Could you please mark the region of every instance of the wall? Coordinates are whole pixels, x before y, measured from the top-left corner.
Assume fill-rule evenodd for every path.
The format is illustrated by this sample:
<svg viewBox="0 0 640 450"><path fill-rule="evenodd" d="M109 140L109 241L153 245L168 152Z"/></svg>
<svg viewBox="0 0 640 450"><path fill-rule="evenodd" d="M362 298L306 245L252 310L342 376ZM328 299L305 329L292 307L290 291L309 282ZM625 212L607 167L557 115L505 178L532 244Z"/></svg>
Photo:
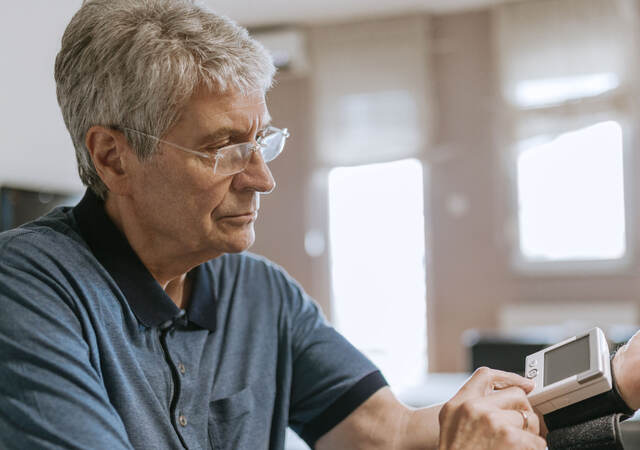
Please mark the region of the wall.
<svg viewBox="0 0 640 450"><path fill-rule="evenodd" d="M429 219L432 229L432 287L428 301L431 320L429 330L430 367L436 371L455 371L465 368L461 347L461 333L468 328L488 328L496 325L495 315L501 303L510 298L509 286L502 282L506 269L504 254L496 245L495 230L500 229L500 222L496 215L495 183L500 181L497 175L492 133L495 116L496 81L494 77L490 16L485 11L440 17L433 20L433 39L438 50L433 56L439 122L431 168L431 184L430 188L431 212ZM450 202L466 203L467 209L457 215L451 212Z"/></svg>
<svg viewBox="0 0 640 450"><path fill-rule="evenodd" d="M32 188L68 191L76 191L82 188L76 172L75 158L72 143L62 119L56 99L53 71L55 56L59 50L62 34L71 17L81 4L81 0L57 0L53 8L50 0L34 0L27 2L5 2L0 17L0 53L3 59L0 74L0 183Z"/></svg>

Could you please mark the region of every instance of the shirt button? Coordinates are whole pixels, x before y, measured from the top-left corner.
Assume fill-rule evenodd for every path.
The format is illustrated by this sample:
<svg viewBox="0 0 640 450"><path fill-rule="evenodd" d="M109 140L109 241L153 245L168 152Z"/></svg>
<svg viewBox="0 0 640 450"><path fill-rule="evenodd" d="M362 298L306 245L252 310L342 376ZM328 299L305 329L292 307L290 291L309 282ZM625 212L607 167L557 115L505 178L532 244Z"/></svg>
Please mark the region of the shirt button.
<svg viewBox="0 0 640 450"><path fill-rule="evenodd" d="M185 374L186 373L186 369L183 363L179 363L178 365L178 369L181 374Z"/></svg>
<svg viewBox="0 0 640 450"><path fill-rule="evenodd" d="M178 419L179 420L179 424L184 427L187 425L187 418L182 414L181 414Z"/></svg>

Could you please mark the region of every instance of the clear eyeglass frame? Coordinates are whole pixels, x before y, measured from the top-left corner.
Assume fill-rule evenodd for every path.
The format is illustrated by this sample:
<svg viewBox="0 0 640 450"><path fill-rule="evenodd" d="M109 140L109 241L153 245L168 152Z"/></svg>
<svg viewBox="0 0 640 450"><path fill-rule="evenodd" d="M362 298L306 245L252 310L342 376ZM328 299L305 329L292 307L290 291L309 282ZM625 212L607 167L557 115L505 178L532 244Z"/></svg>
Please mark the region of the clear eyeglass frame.
<svg viewBox="0 0 640 450"><path fill-rule="evenodd" d="M286 140L291 135L286 128L281 129L269 125L254 142L247 142L229 145L218 149L213 153L206 153L181 146L177 144L164 140L152 135L127 127L122 127L122 130L126 130L134 133L139 134L187 153L193 154L208 160L213 161L214 165L213 169L214 174L223 175L233 175L241 172L245 170L254 152L260 152L265 164L273 161L283 150Z"/></svg>

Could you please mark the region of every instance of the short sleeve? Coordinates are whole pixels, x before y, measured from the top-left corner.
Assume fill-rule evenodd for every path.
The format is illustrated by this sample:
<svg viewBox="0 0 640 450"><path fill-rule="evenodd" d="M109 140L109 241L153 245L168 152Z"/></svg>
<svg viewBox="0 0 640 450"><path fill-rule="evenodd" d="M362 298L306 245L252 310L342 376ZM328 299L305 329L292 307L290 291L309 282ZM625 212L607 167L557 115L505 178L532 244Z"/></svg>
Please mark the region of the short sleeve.
<svg viewBox="0 0 640 450"><path fill-rule="evenodd" d="M291 333L293 369L290 415L290 426L312 447L319 438L338 424L372 395L387 384L377 367L332 327L327 322L315 302L296 286L291 292L292 297L289 304L291 308Z"/></svg>
<svg viewBox="0 0 640 450"><path fill-rule="evenodd" d="M50 257L30 247L25 238L18 250L11 251L0 248L0 360L0 444L3 449L61 449L65 448L102 449L131 449L123 423L110 402L99 375L90 360L88 345L83 337L83 329L73 309L73 303L62 282L51 275L55 262L50 261Z"/></svg>

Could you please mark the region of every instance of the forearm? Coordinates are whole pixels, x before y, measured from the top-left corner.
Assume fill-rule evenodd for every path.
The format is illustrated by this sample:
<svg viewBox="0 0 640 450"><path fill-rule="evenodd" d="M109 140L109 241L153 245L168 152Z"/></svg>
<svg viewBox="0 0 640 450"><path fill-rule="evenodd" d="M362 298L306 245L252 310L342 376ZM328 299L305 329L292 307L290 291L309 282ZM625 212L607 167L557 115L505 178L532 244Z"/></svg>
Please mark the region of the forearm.
<svg viewBox="0 0 640 450"><path fill-rule="evenodd" d="M439 421L438 416L442 405L436 405L431 407L412 410L408 414L406 422L406 427L402 432L402 440L399 448L402 450L434 450L438 448L439 430Z"/></svg>
<svg viewBox="0 0 640 450"><path fill-rule="evenodd" d="M383 388L375 394L344 420L317 441L315 448L319 450L330 450L338 448L347 450L436 450L438 445L439 427L438 416L441 406L419 409L411 409L397 400L389 388Z"/></svg>

